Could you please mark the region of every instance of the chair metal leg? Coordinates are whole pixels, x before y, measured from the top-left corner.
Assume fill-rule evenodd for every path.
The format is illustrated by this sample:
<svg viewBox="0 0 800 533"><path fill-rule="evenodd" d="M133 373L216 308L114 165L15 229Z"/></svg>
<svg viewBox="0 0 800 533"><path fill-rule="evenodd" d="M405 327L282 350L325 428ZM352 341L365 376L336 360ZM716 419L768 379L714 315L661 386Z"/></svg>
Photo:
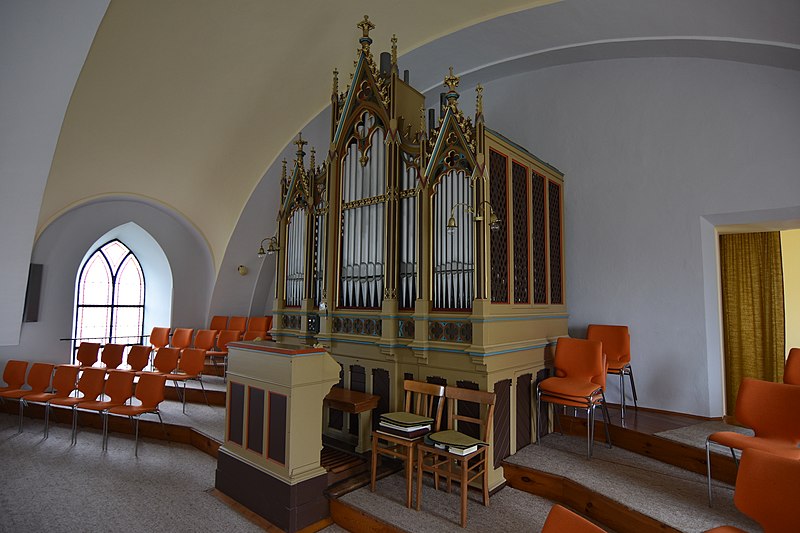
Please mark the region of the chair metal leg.
<svg viewBox="0 0 800 533"><path fill-rule="evenodd" d="M535 404L536 414L536 433L535 444L539 445L540 441L541 425L541 392L537 383L536 394L536 400Z"/></svg>
<svg viewBox="0 0 800 533"><path fill-rule="evenodd" d="M77 441L77 416L78 412L77 408L73 406L72 411L73 409L72 432L71 445L75 445Z"/></svg>
<svg viewBox="0 0 800 533"><path fill-rule="evenodd" d="M188 381L184 380L183 390L182 405L182 413L185 414L186 402L186 386L187 382ZM176 382L176 386L177 388L177 384Z"/></svg>
<svg viewBox="0 0 800 533"><path fill-rule="evenodd" d="M610 415L608 411L605 399L604 393L601 393L602 401L601 408L604 419L604 425L608 449L612 448L612 443L610 435L610 426L611 424L610 419Z"/></svg>
<svg viewBox="0 0 800 533"><path fill-rule="evenodd" d="M630 379L632 392L634 401L634 407L638 410L638 400L636 391L634 378L632 368L629 364L626 368Z"/></svg>
<svg viewBox="0 0 800 533"><path fill-rule="evenodd" d="M710 442L707 437L705 445L706 451L707 473L708 500L709 508L712 504L711 467L710 454Z"/></svg>
<svg viewBox="0 0 800 533"><path fill-rule="evenodd" d="M733 458L735 464L738 469L739 464L739 460L737 456L736 455L735 450L734 448L730 448L730 451Z"/></svg>
<svg viewBox="0 0 800 533"><path fill-rule="evenodd" d="M19 418L18 433L22 433L23 431L23 411L25 403L23 399L19 398Z"/></svg>
<svg viewBox="0 0 800 533"><path fill-rule="evenodd" d="M102 446L102 450L105 451L107 450L107 446L108 424L108 415L107 411L102 411L101 415L103 419L103 425Z"/></svg>
<svg viewBox="0 0 800 533"><path fill-rule="evenodd" d="M136 416L135 419L135 457L138 457L138 436L139 420L140 416Z"/></svg>
<svg viewBox="0 0 800 533"><path fill-rule="evenodd" d="M202 379L199 375L197 381L200 383L204 398L207 405L208 406L210 407L210 405L208 401L206 393Z"/></svg>
<svg viewBox="0 0 800 533"><path fill-rule="evenodd" d="M168 438L168 435L159 410L154 411L157 415L159 419L161 425L165 440L169 439Z"/></svg>
<svg viewBox="0 0 800 533"><path fill-rule="evenodd" d="M587 458L591 460L592 454L592 448L594 437L594 422L595 424L594 415L594 405L591 405L587 410L587 421L588 425L587 430Z"/></svg>
<svg viewBox="0 0 800 533"><path fill-rule="evenodd" d="M621 399L620 403L621 411L621 417L624 421L625 415L625 403L626 399L625 396L624 377L625 373L624 370L621 370L619 375L620 381L620 389Z"/></svg>
<svg viewBox="0 0 800 533"><path fill-rule="evenodd" d="M47 439L49 435L49 420L50 404L48 401L45 405L45 419L44 438Z"/></svg>

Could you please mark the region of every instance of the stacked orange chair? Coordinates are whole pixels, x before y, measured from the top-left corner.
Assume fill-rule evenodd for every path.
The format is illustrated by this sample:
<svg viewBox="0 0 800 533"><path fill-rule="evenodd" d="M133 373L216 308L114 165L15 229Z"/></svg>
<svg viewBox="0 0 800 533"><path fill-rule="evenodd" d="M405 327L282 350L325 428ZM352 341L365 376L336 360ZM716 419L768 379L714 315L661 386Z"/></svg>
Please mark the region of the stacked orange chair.
<svg viewBox="0 0 800 533"><path fill-rule="evenodd" d="M748 378L744 378L739 388L734 415L741 424L754 430L755 436L750 436L728 431L716 432L706 438L706 455L709 507L712 501L710 445L714 443L730 448L732 456L736 460L735 450L756 449L800 461L800 394L800 386L780 383L775 383Z"/></svg>
<svg viewBox="0 0 800 533"><path fill-rule="evenodd" d="M110 408L106 412L106 416L110 414L115 415L126 416L135 421L135 456L138 456L138 446L139 420L142 415L152 413L157 415L166 436L166 431L158 406L164 399L164 391L166 379L166 375L149 373L141 376L136 386L135 393L135 397L140 403L136 405L124 405ZM107 444L108 434L108 427L105 423L104 428L103 442Z"/></svg>
<svg viewBox="0 0 800 533"><path fill-rule="evenodd" d="M792 348L789 353L785 363L783 382L787 384L800 385L800 348Z"/></svg>
<svg viewBox="0 0 800 533"><path fill-rule="evenodd" d="M542 533L605 533L605 530L597 526L588 520L558 504L555 504L550 511L543 526Z"/></svg>
<svg viewBox="0 0 800 533"><path fill-rule="evenodd" d="M23 405L30 403L45 404L45 422L44 437L48 438L50 401L67 398L75 390L79 372L79 367L72 365L58 365L55 370L52 380L52 387L55 392L48 392L34 393L27 395L23 398ZM22 405L19 412L22 413Z"/></svg>
<svg viewBox="0 0 800 533"><path fill-rule="evenodd" d="M95 400L102 394L105 382L106 369L97 368L90 368L82 369L82 374L78 381L77 390L83 395L79 397L59 397L49 400L48 406L59 406L72 408L72 444L76 443L77 423L77 405L82 402Z"/></svg>
<svg viewBox="0 0 800 533"><path fill-rule="evenodd" d="M605 403L604 391L606 376L606 364L601 342L596 340L587 340L561 337L557 341L554 363L556 375L540 382L537 386L537 406L544 402L587 410L587 457L591 459L594 436L595 408L600 406L604 419L607 444L611 448L611 440L609 430L610 420ZM537 444L539 441L540 428L537 428Z"/></svg>
<svg viewBox="0 0 800 533"><path fill-rule="evenodd" d="M44 393L49 388L53 372L54 365L47 363L34 363L31 367L27 380L29 388L7 389L0 392L0 398L4 399L14 399L18 401L19 405L19 428L18 432L21 433L23 426L23 418L24 400L26 396L32 396Z"/></svg>
<svg viewBox="0 0 800 533"><path fill-rule="evenodd" d="M80 368L91 367L97 363L100 349L100 343L81 342L78 348L76 359Z"/></svg>
<svg viewBox="0 0 800 533"><path fill-rule="evenodd" d="M638 401L633 373L631 367L630 338L628 326L590 324L586 333L588 339L602 342L603 353L606 355L607 373L618 375L620 384L620 398L621 418L625 418L625 394L624 375L629 376L635 408L638 408Z"/></svg>
<svg viewBox="0 0 800 533"><path fill-rule="evenodd" d="M75 410L80 409L99 412L102 416L103 420L103 434L107 435L107 410L113 407L122 406L132 397L135 373L118 370L109 370L104 392L110 399L106 400L83 401L75 405ZM102 449L106 450L106 444L104 438Z"/></svg>
<svg viewBox="0 0 800 533"><path fill-rule="evenodd" d="M739 510L756 521L762 526L765 533L784 533L798 530L798 508L800 508L800 491L798 491L798 480L800 480L800 461L779 456L756 449L748 449L743 452L735 486L734 503ZM742 530L732 526L723 526L711 529L708 533L746 533Z"/></svg>

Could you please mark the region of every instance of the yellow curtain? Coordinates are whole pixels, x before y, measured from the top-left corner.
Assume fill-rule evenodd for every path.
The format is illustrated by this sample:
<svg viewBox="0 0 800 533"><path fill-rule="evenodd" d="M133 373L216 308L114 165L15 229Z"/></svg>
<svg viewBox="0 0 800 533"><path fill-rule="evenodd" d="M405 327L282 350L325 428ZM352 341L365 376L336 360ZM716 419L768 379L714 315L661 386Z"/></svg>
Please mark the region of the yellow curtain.
<svg viewBox="0 0 800 533"><path fill-rule="evenodd" d="M727 415L733 415L739 386L744 376L769 381L782 381L785 349L783 282L780 236L779 232L729 234L720 236L720 257Z"/></svg>

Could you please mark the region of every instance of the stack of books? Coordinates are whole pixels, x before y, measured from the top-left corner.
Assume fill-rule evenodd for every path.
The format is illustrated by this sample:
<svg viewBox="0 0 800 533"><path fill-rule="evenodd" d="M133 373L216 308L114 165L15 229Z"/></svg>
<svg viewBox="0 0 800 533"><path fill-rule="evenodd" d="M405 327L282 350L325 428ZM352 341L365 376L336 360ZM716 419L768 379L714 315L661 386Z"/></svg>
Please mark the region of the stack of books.
<svg viewBox="0 0 800 533"><path fill-rule="evenodd" d="M474 438L453 430L447 430L428 435L425 438L426 444L431 445L455 455L465 456L477 451L479 447L488 445L486 443Z"/></svg>
<svg viewBox="0 0 800 533"><path fill-rule="evenodd" d="M424 435L430 432L434 419L405 412L394 412L392 413L385 413L380 416L378 430L384 433L400 437L406 439L415 439Z"/></svg>

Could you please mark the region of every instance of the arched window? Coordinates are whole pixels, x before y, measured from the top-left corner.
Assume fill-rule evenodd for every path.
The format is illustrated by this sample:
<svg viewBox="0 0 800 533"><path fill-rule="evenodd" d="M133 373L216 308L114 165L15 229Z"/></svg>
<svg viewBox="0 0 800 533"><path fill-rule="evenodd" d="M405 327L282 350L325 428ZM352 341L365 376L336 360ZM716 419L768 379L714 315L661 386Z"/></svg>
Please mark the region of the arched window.
<svg viewBox="0 0 800 533"><path fill-rule="evenodd" d="M138 260L131 250L120 241L115 239L103 245L90 255L83 265L78 276L76 306L75 333L75 347L83 340L102 343L141 343L143 335L145 292L145 280L143 271Z"/></svg>

